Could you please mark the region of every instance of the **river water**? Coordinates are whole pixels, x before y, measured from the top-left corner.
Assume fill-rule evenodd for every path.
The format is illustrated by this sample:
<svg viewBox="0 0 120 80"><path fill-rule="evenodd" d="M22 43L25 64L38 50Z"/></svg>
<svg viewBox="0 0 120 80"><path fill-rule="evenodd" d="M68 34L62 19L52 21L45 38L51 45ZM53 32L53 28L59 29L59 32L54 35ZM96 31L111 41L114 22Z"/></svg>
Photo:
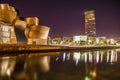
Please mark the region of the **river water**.
<svg viewBox="0 0 120 80"><path fill-rule="evenodd" d="M0 80L120 80L120 50L112 49L114 50L95 50L89 51L91 50L83 51L75 51L59 52L55 52L37 53L33 53L11 54L2 54L0 57Z"/></svg>

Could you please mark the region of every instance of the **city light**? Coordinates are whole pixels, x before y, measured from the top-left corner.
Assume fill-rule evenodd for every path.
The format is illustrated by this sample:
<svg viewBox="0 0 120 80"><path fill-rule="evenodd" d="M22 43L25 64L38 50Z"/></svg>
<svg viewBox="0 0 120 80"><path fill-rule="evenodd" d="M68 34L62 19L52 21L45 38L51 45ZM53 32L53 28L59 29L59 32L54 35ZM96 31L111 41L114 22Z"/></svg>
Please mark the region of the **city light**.
<svg viewBox="0 0 120 80"><path fill-rule="evenodd" d="M112 79L119 80L120 76L120 49L119 51L120 45L120 34L119 27L120 29L119 16L119 8L117 0L105 1L106 0L100 1L91 1L87 2L86 0L80 1L82 0L74 1L76 0L66 1L65 0L55 1L36 0L30 1L25 0L17 1L7 0L2 0L0 3L0 80L70 80L68 79L75 80L107 80ZM13 3L15 5L9 5ZM19 11L23 9L25 11Z"/></svg>

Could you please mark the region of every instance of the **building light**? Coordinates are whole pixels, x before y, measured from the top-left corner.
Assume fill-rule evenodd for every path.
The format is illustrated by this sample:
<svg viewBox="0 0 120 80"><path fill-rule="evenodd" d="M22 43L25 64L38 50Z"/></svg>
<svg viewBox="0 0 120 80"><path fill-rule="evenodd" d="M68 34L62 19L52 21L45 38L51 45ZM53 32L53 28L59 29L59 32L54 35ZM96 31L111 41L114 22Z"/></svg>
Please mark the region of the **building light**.
<svg viewBox="0 0 120 80"><path fill-rule="evenodd" d="M82 41L87 41L87 36L85 35L82 35L78 36L74 36L73 39L75 42Z"/></svg>
<svg viewBox="0 0 120 80"><path fill-rule="evenodd" d="M114 39L110 39L110 44L114 44Z"/></svg>
<svg viewBox="0 0 120 80"><path fill-rule="evenodd" d="M99 38L96 38L96 43L99 44Z"/></svg>
<svg viewBox="0 0 120 80"><path fill-rule="evenodd" d="M80 41L80 40L79 36L74 36L74 41L76 41L76 42Z"/></svg>
<svg viewBox="0 0 120 80"><path fill-rule="evenodd" d="M9 30L9 26L3 26L3 31L8 31Z"/></svg>

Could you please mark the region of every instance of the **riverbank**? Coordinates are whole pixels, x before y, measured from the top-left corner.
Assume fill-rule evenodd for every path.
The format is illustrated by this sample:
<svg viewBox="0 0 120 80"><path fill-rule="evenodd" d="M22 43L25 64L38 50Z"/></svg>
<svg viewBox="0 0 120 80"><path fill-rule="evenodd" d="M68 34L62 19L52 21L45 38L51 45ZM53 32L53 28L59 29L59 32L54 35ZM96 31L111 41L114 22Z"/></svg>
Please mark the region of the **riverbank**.
<svg viewBox="0 0 120 80"><path fill-rule="evenodd" d="M90 50L94 49L92 50L97 49L115 49L120 48L120 45L91 45L87 46L89 45L83 46L69 46L55 45L34 45L20 44L0 44L0 53L33 53L46 52L50 52L63 51L78 50Z"/></svg>

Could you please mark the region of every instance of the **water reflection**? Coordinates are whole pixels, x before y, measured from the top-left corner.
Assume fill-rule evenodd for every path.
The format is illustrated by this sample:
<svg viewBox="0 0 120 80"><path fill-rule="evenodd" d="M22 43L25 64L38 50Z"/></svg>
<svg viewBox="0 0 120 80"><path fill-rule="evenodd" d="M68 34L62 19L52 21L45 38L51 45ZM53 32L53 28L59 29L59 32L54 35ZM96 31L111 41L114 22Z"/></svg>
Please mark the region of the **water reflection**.
<svg viewBox="0 0 120 80"><path fill-rule="evenodd" d="M0 80L2 80L6 78L9 78L13 73L13 72L15 65L16 61L16 57L0 57Z"/></svg>
<svg viewBox="0 0 120 80"><path fill-rule="evenodd" d="M41 74L48 72L50 68L49 64L50 60L50 57L48 56L42 56L36 55L38 56L34 55L30 54L32 55L28 55L24 60L25 61L21 61L17 63L18 65L17 67L16 65L16 69L18 66L18 71L19 69L20 71L14 73L14 79L17 80L40 80L38 78L39 74L43 73ZM20 65L22 65L21 68L21 70L20 67ZM15 70L16 72L17 70L17 69Z"/></svg>
<svg viewBox="0 0 120 80"><path fill-rule="evenodd" d="M61 58L64 63L64 65L61 65L63 67L65 65L69 67L68 68L69 71L71 69L75 67L70 68L72 64L73 65L75 63L76 69L79 68L78 72L76 72L76 74L78 73L81 68L83 72L84 70L83 74L84 72L84 78L82 75L82 79L79 80L99 80L103 79L104 80L113 80L111 79L103 78L101 77L101 79L98 78L100 77L97 77L101 75L98 75L99 74L100 70L97 69L98 64L99 65L102 66L99 68L103 68L103 66L105 67L109 65L110 63L110 65L115 64L115 66L117 62L118 64L120 60L118 62L118 52L115 50L103 50L99 51L84 51L80 52L82 51L77 51L71 52L71 55L69 52L65 52L62 54L60 55L63 55L55 58L57 58L57 62L59 62L60 64ZM106 69L105 72L103 71L105 70L103 70L100 72L104 72L104 73L104 74L101 74L103 75L105 74L106 75L105 73L107 73L106 71L110 72L109 71L109 69L108 71L106 67L105 69ZM115 71L111 68L113 67L114 68L113 66L111 67L108 67L108 69L110 68L111 71ZM74 63L71 63L72 62L71 60L75 61L74 62ZM120 74L119 76L116 77L119 78L120 78ZM69 63L71 64L68 66L68 62ZM69 72L68 74L72 72L66 71ZM108 75L106 76L110 76L112 75ZM65 70L64 73L66 73ZM70 80L75 80L73 79L72 79ZM117 67L116 69L118 69Z"/></svg>
<svg viewBox="0 0 120 80"><path fill-rule="evenodd" d="M74 54L73 58L76 62L76 66L77 65L79 60L80 60L80 52L74 52Z"/></svg>
<svg viewBox="0 0 120 80"><path fill-rule="evenodd" d="M42 53L26 54L11 56L13 57L9 56L0 57L0 80L112 80L114 79L109 76L111 76L110 73L115 74L111 77L117 78L115 79L118 80L120 77L119 73L120 74L119 70L120 64L119 65L120 60L119 58L120 56L118 51L114 50L101 50L99 51L79 51L65 52L47 53ZM117 73L117 77L116 75Z"/></svg>
<svg viewBox="0 0 120 80"><path fill-rule="evenodd" d="M32 56L28 58L25 64L25 67L27 75L27 80L40 80L38 79L39 75L39 74L43 74L48 72L50 69L50 65L49 64L50 60L50 56L39 56L39 59L38 56Z"/></svg>
<svg viewBox="0 0 120 80"><path fill-rule="evenodd" d="M43 75L43 73L47 73L50 69L50 65L49 64L50 60L50 56L42 56L36 55L38 56L34 55L31 54L27 56L26 55L19 57L18 56L12 57L0 57L0 80L39 80L38 77L38 75L42 73Z"/></svg>
<svg viewBox="0 0 120 80"><path fill-rule="evenodd" d="M105 60L106 57L106 62L108 63L112 63L117 62L117 51L115 50L108 50L106 51L96 51L82 52L74 52L73 55L73 59L76 63L77 65L78 63L78 61L84 61L85 63L89 62L93 63L92 62L98 63L103 62L103 56ZM107 57L106 55L107 53Z"/></svg>

